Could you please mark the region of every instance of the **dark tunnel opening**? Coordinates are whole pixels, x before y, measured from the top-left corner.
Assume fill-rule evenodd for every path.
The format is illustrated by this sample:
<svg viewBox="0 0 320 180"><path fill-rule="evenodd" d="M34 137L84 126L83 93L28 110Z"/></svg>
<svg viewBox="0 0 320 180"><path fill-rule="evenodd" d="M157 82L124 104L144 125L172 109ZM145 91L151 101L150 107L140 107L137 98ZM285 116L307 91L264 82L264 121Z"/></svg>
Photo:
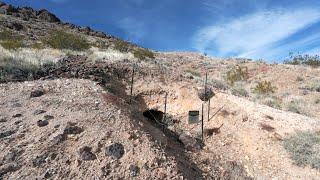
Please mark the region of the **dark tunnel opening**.
<svg viewBox="0 0 320 180"><path fill-rule="evenodd" d="M158 122L156 123L162 122L164 115L165 114L161 111L155 110L153 109L149 109L143 112L143 116L154 122Z"/></svg>

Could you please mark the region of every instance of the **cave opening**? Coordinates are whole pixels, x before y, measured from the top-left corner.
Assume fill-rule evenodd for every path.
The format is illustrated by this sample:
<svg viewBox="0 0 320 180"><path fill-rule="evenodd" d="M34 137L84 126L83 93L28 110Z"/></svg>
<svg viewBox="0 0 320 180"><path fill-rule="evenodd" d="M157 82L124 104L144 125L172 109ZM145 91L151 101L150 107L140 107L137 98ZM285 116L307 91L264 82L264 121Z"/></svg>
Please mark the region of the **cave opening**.
<svg viewBox="0 0 320 180"><path fill-rule="evenodd" d="M164 113L161 111L153 109L149 109L143 112L143 116L154 122L162 122L163 116L164 118Z"/></svg>

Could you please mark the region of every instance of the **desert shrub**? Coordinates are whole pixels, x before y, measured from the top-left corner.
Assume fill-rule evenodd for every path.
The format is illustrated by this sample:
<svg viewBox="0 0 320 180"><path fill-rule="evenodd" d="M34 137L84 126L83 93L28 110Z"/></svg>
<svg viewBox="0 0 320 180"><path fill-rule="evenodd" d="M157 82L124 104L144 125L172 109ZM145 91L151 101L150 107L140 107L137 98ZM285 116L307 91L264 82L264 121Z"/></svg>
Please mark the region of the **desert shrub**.
<svg viewBox="0 0 320 180"><path fill-rule="evenodd" d="M45 45L43 43L37 42L32 44L29 46L33 49L44 49L45 47Z"/></svg>
<svg viewBox="0 0 320 180"><path fill-rule="evenodd" d="M90 48L90 45L86 39L77 35L70 33L65 32L61 30L55 30L51 32L50 33L50 34L44 42L53 48L58 49L67 49L71 50L80 51L86 50Z"/></svg>
<svg viewBox="0 0 320 180"><path fill-rule="evenodd" d="M249 78L248 69L247 67L243 67L238 65L234 67L229 71L227 72L226 77L227 82L231 85L234 85L235 82L240 81L245 81Z"/></svg>
<svg viewBox="0 0 320 180"><path fill-rule="evenodd" d="M129 52L130 48L130 44L128 42L121 40L116 40L114 44L114 49L119 51L122 52Z"/></svg>
<svg viewBox="0 0 320 180"><path fill-rule="evenodd" d="M0 33L0 44L3 48L11 50L12 49L17 49L23 47L22 37L18 35L11 33L13 32L7 31L3 31L1 32Z"/></svg>
<svg viewBox="0 0 320 180"><path fill-rule="evenodd" d="M237 86L233 86L231 89L231 93L236 96L248 97L249 95L248 91L242 86L240 85L235 85Z"/></svg>
<svg viewBox="0 0 320 180"><path fill-rule="evenodd" d="M276 109L281 109L281 106L282 102L279 98L275 97L267 97L262 100L262 104L263 104Z"/></svg>
<svg viewBox="0 0 320 180"><path fill-rule="evenodd" d="M320 104L320 97L319 99L317 99L313 102L316 104Z"/></svg>
<svg viewBox="0 0 320 180"><path fill-rule="evenodd" d="M0 42L0 45L4 48L9 50L14 49L14 50L19 48L23 47L23 44L21 40L8 40L6 41Z"/></svg>
<svg viewBox="0 0 320 180"><path fill-rule="evenodd" d="M320 56L318 55L309 55L307 54L303 55L301 54L295 55L291 53L290 54L290 59L284 61L285 64L298 65L308 65L314 67L319 67L320 65Z"/></svg>
<svg viewBox="0 0 320 180"><path fill-rule="evenodd" d="M258 82L258 83L254 89L254 92L258 94L267 94L274 93L276 89L274 86L273 87L270 81L260 81L262 82Z"/></svg>
<svg viewBox="0 0 320 180"><path fill-rule="evenodd" d="M227 85L225 82L218 79L213 79L211 80L210 80L208 84L212 86L214 88L221 90L225 90L229 89L228 83Z"/></svg>
<svg viewBox="0 0 320 180"><path fill-rule="evenodd" d="M296 78L296 81L300 82L305 80L303 79L305 78L303 78L299 76Z"/></svg>
<svg viewBox="0 0 320 180"><path fill-rule="evenodd" d="M135 49L133 53L135 58L137 58L141 60L148 59L146 58L154 59L155 57L154 53L151 51L147 49L137 48L139 49Z"/></svg>
<svg viewBox="0 0 320 180"><path fill-rule="evenodd" d="M291 157L295 162L298 166L310 166L319 170L320 170L320 132L299 132L294 135L288 138L284 139L283 145L286 150L287 150Z"/></svg>
<svg viewBox="0 0 320 180"><path fill-rule="evenodd" d="M288 111L299 114L310 115L303 109L302 102L297 100L293 100L291 101L287 104L287 111Z"/></svg>
<svg viewBox="0 0 320 180"><path fill-rule="evenodd" d="M30 62L17 60L13 58L0 58L0 81L1 83L9 81L22 81L27 80L33 77L33 76L37 71L39 68L39 66L37 66L31 63Z"/></svg>
<svg viewBox="0 0 320 180"><path fill-rule="evenodd" d="M200 72L190 69L185 70L186 73L189 73L193 76L197 77L201 77L201 76Z"/></svg>
<svg viewBox="0 0 320 180"><path fill-rule="evenodd" d="M108 49L109 48L109 44L108 44L104 41L99 39L99 40L96 41L94 45L94 46L99 48L102 49Z"/></svg>

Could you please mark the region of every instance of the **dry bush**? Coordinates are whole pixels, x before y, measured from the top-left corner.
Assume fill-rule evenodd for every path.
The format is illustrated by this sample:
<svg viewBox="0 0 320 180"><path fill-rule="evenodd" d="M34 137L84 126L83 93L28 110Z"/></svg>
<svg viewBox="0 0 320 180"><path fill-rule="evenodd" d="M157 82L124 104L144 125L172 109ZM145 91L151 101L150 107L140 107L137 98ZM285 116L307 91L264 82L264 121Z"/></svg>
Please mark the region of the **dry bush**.
<svg viewBox="0 0 320 180"><path fill-rule="evenodd" d="M227 72L226 77L227 82L231 85L234 85L235 82L240 81L246 81L249 77L248 68L244 66L244 67L238 65L234 67L229 71Z"/></svg>
<svg viewBox="0 0 320 180"><path fill-rule="evenodd" d="M285 139L283 145L297 165L302 166L310 166L319 170L320 170L320 132L299 132L294 135L290 137Z"/></svg>
<svg viewBox="0 0 320 180"><path fill-rule="evenodd" d="M149 58L149 59L153 59L155 58L155 54L151 51L147 49L137 48L139 49L135 49L133 53L135 58L142 60Z"/></svg>
<svg viewBox="0 0 320 180"><path fill-rule="evenodd" d="M114 44L114 49L121 52L125 53L130 51L130 43L127 42L119 39L115 41Z"/></svg>
<svg viewBox="0 0 320 180"><path fill-rule="evenodd" d="M273 97L266 97L262 98L261 103L270 107L277 109L282 109L282 103L281 99L280 99L276 97L272 96Z"/></svg>
<svg viewBox="0 0 320 180"><path fill-rule="evenodd" d="M258 83L254 89L254 92L258 94L267 94L274 93L276 89L276 87L272 86L271 82L269 81L260 81L262 82L258 82Z"/></svg>
<svg viewBox="0 0 320 180"><path fill-rule="evenodd" d="M210 81L209 79L208 85L212 86L214 88L221 90L225 90L229 89L229 85L225 82L218 79L211 79Z"/></svg>
<svg viewBox="0 0 320 180"><path fill-rule="evenodd" d="M10 50L14 49L13 50L23 47L22 37L18 35L11 33L13 32L7 31L3 31L1 32L0 33L0 45L4 48Z"/></svg>
<svg viewBox="0 0 320 180"><path fill-rule="evenodd" d="M231 89L231 93L236 96L248 97L249 95L248 91L246 90L242 84L238 84L234 85Z"/></svg>
<svg viewBox="0 0 320 180"><path fill-rule="evenodd" d="M260 123L260 126L262 130L265 130L269 132L273 132L275 129L275 128L269 125L264 123Z"/></svg>
<svg viewBox="0 0 320 180"><path fill-rule="evenodd" d="M61 30L53 30L47 38L48 39L43 40L43 42L47 44L51 47L57 49L67 49L77 51L82 51L86 50L90 48L90 45L88 41L84 38L74 34L65 32Z"/></svg>
<svg viewBox="0 0 320 180"><path fill-rule="evenodd" d="M201 76L200 72L190 69L185 70L186 73L189 73L193 76L197 77L201 77Z"/></svg>

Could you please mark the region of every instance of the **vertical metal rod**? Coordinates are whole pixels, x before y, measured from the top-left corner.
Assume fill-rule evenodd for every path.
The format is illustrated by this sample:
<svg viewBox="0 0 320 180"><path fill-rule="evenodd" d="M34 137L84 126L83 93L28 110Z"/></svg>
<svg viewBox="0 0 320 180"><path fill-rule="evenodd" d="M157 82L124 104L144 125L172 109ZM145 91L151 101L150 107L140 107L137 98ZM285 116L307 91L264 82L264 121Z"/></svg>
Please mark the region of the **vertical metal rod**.
<svg viewBox="0 0 320 180"><path fill-rule="evenodd" d="M204 90L205 96L205 100L207 100L207 73L206 71L205 84Z"/></svg>
<svg viewBox="0 0 320 180"><path fill-rule="evenodd" d="M208 122L210 118L210 100L209 98L208 105L208 120L207 118Z"/></svg>
<svg viewBox="0 0 320 180"><path fill-rule="evenodd" d="M166 121L166 117L167 109L167 99L168 93L166 91L165 97L165 101L164 112L163 121L163 125ZM163 132L164 130L164 124L163 126Z"/></svg>
<svg viewBox="0 0 320 180"><path fill-rule="evenodd" d="M134 76L135 70L134 65L133 63L132 72L131 84L130 97L130 105L132 103L133 89L134 80Z"/></svg>
<svg viewBox="0 0 320 180"><path fill-rule="evenodd" d="M204 114L203 116L204 110L204 105L202 102L202 113L201 124L201 128L202 142L204 142Z"/></svg>

